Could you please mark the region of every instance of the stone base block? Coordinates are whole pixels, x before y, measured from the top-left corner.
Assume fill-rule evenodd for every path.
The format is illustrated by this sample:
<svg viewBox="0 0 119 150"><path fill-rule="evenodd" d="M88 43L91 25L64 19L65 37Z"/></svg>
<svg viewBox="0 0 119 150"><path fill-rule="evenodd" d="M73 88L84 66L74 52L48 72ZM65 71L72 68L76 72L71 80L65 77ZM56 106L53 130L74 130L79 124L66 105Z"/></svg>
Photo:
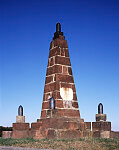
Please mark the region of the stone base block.
<svg viewBox="0 0 119 150"><path fill-rule="evenodd" d="M83 137L83 135L82 131L76 130L65 130L67 131L63 130L59 130L58 133L58 137L57 135L58 139L75 139Z"/></svg>
<svg viewBox="0 0 119 150"><path fill-rule="evenodd" d="M25 116L16 116L16 123L25 123Z"/></svg>
<svg viewBox="0 0 119 150"><path fill-rule="evenodd" d="M85 137L91 137L91 131L86 131L74 130L70 130L56 129L44 129L44 132L41 128L41 130L37 130L35 133L35 136L32 138L43 139L41 138L52 139L75 139Z"/></svg>
<svg viewBox="0 0 119 150"><path fill-rule="evenodd" d="M62 117L64 118L60 117L62 118L52 118L40 119L36 120L39 122L35 123L32 123L31 125L31 129L30 133L32 138L36 138L40 139L44 138L53 139L51 138L61 139L65 138L69 139L78 138L82 136L83 138L83 131L85 130L84 123L83 119L77 118L68 118ZM88 124L87 122L87 128L90 128L90 123ZM84 133L86 137L89 133Z"/></svg>
<svg viewBox="0 0 119 150"><path fill-rule="evenodd" d="M118 132L116 131L111 131L111 138L119 138L119 130Z"/></svg>
<svg viewBox="0 0 119 150"><path fill-rule="evenodd" d="M29 130L29 123L13 123L13 131L16 130L22 130L20 131L25 130Z"/></svg>
<svg viewBox="0 0 119 150"><path fill-rule="evenodd" d="M96 122L99 121L106 121L106 114L96 114Z"/></svg>
<svg viewBox="0 0 119 150"><path fill-rule="evenodd" d="M111 131L111 122L92 122L92 130L95 131Z"/></svg>
<svg viewBox="0 0 119 150"><path fill-rule="evenodd" d="M93 137L98 138L110 138L110 131L93 131Z"/></svg>
<svg viewBox="0 0 119 150"><path fill-rule="evenodd" d="M100 134L100 138L110 138L110 131L101 131Z"/></svg>
<svg viewBox="0 0 119 150"><path fill-rule="evenodd" d="M22 130L24 131L15 130L14 132L13 130L12 138L28 138L29 136L29 130Z"/></svg>
<svg viewBox="0 0 119 150"><path fill-rule="evenodd" d="M65 129L69 130L67 129L74 130L79 130L77 129L81 130L84 130L84 122L81 121L83 120L78 119L78 122L77 119L73 118L74 119L69 118L71 119L67 118L45 118L47 119L43 119L42 122L42 128L48 129L49 128L56 129L60 129L67 130Z"/></svg>
<svg viewBox="0 0 119 150"><path fill-rule="evenodd" d="M41 128L42 124L42 122L38 122L34 123L31 123L31 129L33 129L37 130Z"/></svg>
<svg viewBox="0 0 119 150"><path fill-rule="evenodd" d="M12 138L25 138L29 137L29 123L13 123L13 131Z"/></svg>
<svg viewBox="0 0 119 150"><path fill-rule="evenodd" d="M2 131L2 137L5 138L11 138L13 133L13 131Z"/></svg>

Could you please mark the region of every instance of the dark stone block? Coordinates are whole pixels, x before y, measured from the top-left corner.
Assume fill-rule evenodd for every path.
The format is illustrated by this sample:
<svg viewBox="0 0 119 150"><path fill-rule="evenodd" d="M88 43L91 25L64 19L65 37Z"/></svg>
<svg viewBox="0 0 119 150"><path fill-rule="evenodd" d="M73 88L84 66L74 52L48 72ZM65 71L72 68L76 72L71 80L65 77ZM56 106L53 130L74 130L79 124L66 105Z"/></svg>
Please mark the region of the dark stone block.
<svg viewBox="0 0 119 150"><path fill-rule="evenodd" d="M68 71L69 75L72 75L72 68L70 67L68 67Z"/></svg>
<svg viewBox="0 0 119 150"><path fill-rule="evenodd" d="M57 56L55 58L55 64L59 64L64 65L71 66L70 59L70 58L63 57Z"/></svg>
<svg viewBox="0 0 119 150"><path fill-rule="evenodd" d="M96 138L100 138L100 131L93 131L93 137Z"/></svg>
<svg viewBox="0 0 119 150"><path fill-rule="evenodd" d="M85 130L91 130L91 122L84 122L85 128Z"/></svg>
<svg viewBox="0 0 119 150"><path fill-rule="evenodd" d="M53 130L48 130L46 138L51 139L52 139L56 138L56 134L55 130L51 129Z"/></svg>
<svg viewBox="0 0 119 150"><path fill-rule="evenodd" d="M29 130L29 123L13 123L13 130Z"/></svg>
<svg viewBox="0 0 119 150"><path fill-rule="evenodd" d="M111 136L110 134L111 138L119 138L119 130L118 132L116 131L111 131Z"/></svg>
<svg viewBox="0 0 119 150"><path fill-rule="evenodd" d="M111 131L111 122L92 122L92 127L93 131L99 130L99 131L103 130L104 131Z"/></svg>

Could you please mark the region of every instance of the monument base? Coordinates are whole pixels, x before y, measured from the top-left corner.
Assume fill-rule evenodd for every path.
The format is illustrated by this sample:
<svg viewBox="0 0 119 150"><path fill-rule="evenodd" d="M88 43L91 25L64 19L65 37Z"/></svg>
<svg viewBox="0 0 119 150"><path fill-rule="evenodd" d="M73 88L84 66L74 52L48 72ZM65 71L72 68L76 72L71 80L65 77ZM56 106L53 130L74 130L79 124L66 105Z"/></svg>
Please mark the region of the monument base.
<svg viewBox="0 0 119 150"><path fill-rule="evenodd" d="M91 135L91 122L84 122L84 120L79 118L71 118L62 117L58 118L50 118L42 119L38 119L36 123L32 123L31 125L31 129L30 134L32 138L41 139L45 138L48 139L74 139L82 137L90 137Z"/></svg>

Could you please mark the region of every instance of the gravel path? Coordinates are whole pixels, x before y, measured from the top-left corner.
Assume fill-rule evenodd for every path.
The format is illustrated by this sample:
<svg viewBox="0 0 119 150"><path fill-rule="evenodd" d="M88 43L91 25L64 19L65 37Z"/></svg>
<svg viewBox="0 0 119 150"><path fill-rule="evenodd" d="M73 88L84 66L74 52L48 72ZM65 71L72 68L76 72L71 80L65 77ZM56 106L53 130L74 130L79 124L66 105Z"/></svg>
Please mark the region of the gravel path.
<svg viewBox="0 0 119 150"><path fill-rule="evenodd" d="M27 148L15 147L10 147L4 146L0 146L0 150L54 150L52 149L41 149L31 148Z"/></svg>

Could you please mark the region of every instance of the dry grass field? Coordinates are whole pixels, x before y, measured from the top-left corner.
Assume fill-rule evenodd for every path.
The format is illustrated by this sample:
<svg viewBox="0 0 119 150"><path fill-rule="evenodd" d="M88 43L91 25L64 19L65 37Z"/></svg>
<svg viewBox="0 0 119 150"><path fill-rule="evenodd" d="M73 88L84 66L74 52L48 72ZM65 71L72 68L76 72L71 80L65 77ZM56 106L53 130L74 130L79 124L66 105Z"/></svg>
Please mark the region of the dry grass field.
<svg viewBox="0 0 119 150"><path fill-rule="evenodd" d="M37 140L29 138L25 139L6 139L0 138L0 145L19 147L25 147L34 148L49 149L66 150L119 150L119 139L108 139L92 138L83 138L72 140L68 140L64 139L60 140L49 140L47 139Z"/></svg>

